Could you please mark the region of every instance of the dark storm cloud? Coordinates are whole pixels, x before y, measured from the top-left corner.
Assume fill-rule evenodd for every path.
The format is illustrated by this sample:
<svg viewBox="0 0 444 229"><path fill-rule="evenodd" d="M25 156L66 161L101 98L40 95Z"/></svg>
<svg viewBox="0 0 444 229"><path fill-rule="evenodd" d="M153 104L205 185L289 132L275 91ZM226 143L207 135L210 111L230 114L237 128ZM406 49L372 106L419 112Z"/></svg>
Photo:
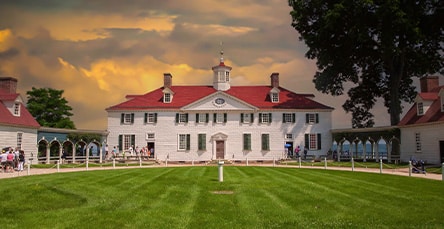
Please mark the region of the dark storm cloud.
<svg viewBox="0 0 444 229"><path fill-rule="evenodd" d="M11 59L18 55L19 55L20 51L16 48L10 48L5 51L1 52L0 53L0 61L2 60L6 60Z"/></svg>

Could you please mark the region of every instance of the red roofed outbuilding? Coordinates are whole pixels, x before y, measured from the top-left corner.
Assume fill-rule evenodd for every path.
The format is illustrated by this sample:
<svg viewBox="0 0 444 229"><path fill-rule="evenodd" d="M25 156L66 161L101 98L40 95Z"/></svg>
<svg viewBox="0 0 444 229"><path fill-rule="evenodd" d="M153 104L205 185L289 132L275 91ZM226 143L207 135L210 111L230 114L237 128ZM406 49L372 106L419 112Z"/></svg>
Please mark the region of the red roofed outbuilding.
<svg viewBox="0 0 444 229"><path fill-rule="evenodd" d="M0 77L0 145L2 148L7 147L17 148L25 151L26 159L33 152L37 151L36 143L37 141L37 132L40 126L34 118L29 112L23 102L21 95L16 92L17 86L17 79L10 77Z"/></svg>
<svg viewBox="0 0 444 229"><path fill-rule="evenodd" d="M420 79L421 92L419 92L412 107L410 109L402 119L398 125L401 131L401 161L408 161L412 159L428 161L426 163L436 164L440 164L444 162L444 85L439 86L439 76L427 76Z"/></svg>

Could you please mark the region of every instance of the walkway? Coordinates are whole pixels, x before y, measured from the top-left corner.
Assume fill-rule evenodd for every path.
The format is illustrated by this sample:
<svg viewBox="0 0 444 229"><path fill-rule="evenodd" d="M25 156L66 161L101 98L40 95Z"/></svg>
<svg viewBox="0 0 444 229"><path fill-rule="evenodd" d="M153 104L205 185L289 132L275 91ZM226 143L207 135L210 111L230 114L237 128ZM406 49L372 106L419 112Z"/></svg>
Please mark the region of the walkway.
<svg viewBox="0 0 444 229"><path fill-rule="evenodd" d="M58 170L55 168L31 168L28 173L26 168L21 172L6 173L0 172L0 179L7 178L12 178L24 176L46 174L50 174L60 172L73 172L86 171L88 170L84 167L80 168L61 168ZM113 168L114 167L89 167L88 171L100 170L119 169L144 168L152 168L167 167L164 165L151 165L147 166L121 166ZM401 168L397 169L383 169L382 172L383 174L387 174L403 176L409 176L408 168ZM411 173L411 177L423 178L428 179L439 180L443 180L441 174L434 174L430 173L424 174ZM353 172L362 172L377 173L381 173L380 169L368 168L354 168ZM283 167L294 168L299 168L298 166L283 165L263 164L256 164L251 166ZM327 170L337 170L348 171L352 172L352 167L327 167ZM300 168L312 169L325 169L324 167L310 166L301 166ZM168 164L168 167L193 166L188 164ZM244 164L230 165L228 164L225 166L247 166ZM206 166L205 164L203 165L193 165L196 166ZM214 165L215 167L218 165Z"/></svg>

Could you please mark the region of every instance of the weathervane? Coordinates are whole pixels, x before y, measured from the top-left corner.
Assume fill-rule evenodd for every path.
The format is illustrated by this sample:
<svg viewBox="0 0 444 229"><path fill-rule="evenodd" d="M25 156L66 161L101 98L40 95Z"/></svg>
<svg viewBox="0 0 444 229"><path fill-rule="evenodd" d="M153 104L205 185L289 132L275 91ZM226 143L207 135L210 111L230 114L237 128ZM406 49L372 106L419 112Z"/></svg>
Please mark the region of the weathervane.
<svg viewBox="0 0 444 229"><path fill-rule="evenodd" d="M223 43L221 40L220 45L220 53L221 57L220 58L220 62L223 63L224 62L223 55L224 54L223 47Z"/></svg>

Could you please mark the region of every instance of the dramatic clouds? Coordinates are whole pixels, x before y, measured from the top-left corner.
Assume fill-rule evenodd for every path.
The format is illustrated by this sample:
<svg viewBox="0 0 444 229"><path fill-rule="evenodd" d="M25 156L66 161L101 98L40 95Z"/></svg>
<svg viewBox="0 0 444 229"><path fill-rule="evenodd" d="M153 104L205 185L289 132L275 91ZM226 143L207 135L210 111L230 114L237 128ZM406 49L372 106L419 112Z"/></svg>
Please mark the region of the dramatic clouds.
<svg viewBox="0 0 444 229"><path fill-rule="evenodd" d="M336 108L333 114L333 128L351 127L350 115L345 114L341 106L345 99L321 94L315 90L312 80L316 68L314 62L305 58L306 46L298 40L298 34L291 26L290 8L285 1L278 0L264 1L251 0L235 1L207 1L203 0L181 1L164 0L158 1L134 0L130 1L112 0L66 0L62 1L56 0L35 1L31 0L5 0L0 3L0 75L14 77L19 80L18 89L24 98L31 87L49 87L65 91L64 96L73 108L75 125L81 129L106 129L106 115L105 108L123 101L126 94L141 94L163 86L163 73L170 72L173 76L173 85L194 85L211 84L211 67L218 64L220 45L222 41L226 63L232 67L233 84L240 85L269 84L271 72L279 72L281 86L299 93L312 93L316 95L316 100ZM385 112L378 112L377 125L388 125L388 116Z"/></svg>

